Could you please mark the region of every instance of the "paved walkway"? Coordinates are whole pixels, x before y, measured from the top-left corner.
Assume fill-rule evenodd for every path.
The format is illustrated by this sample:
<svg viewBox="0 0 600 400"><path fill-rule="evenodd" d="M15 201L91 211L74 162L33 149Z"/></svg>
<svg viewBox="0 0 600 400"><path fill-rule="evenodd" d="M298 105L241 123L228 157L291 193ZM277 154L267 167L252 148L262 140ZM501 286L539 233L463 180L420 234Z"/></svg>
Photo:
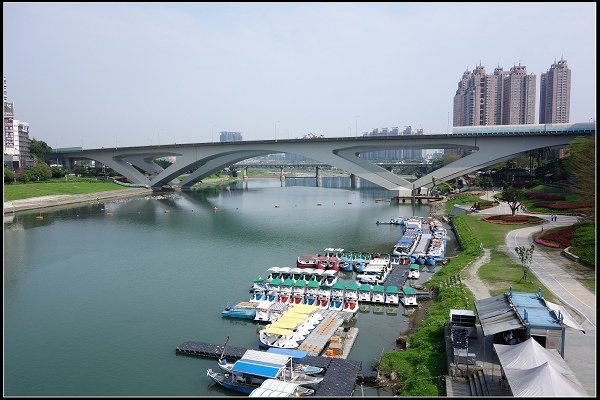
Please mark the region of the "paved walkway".
<svg viewBox="0 0 600 400"><path fill-rule="evenodd" d="M583 325L586 333L570 328L566 328L565 351L565 360L591 397L596 395L596 295L587 289L568 272L575 262L564 257L557 250L535 245L535 249L530 270L540 281L547 288L566 306L577 314L572 316ZM520 263L519 258L514 248L520 246L528 247L533 243L532 234L541 230L540 225L513 230L509 232L506 238L506 249L508 254L515 262ZM474 294L476 299L489 297L489 291L486 285L478 278L477 273L478 268L489 260L489 250L484 248L484 255L467 268L464 283ZM559 215L557 221L551 222L548 215L538 214L530 214L548 219L543 225L546 229L561 226L569 226L578 221L576 217ZM480 214L511 214L510 207L502 201L498 206L483 210ZM486 198L492 198L494 193L489 192Z"/></svg>

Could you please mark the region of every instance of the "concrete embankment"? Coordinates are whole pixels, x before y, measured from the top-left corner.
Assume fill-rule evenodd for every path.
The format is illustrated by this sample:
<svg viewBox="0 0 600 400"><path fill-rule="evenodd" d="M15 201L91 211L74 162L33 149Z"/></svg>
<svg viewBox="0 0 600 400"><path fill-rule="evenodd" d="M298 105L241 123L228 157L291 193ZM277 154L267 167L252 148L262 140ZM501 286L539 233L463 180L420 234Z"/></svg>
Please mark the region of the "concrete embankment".
<svg viewBox="0 0 600 400"><path fill-rule="evenodd" d="M4 214L16 212L43 209L60 206L114 199L142 196L148 195L152 193L152 189L142 188L134 188L128 189L116 190L75 195L55 195L30 198L4 202Z"/></svg>

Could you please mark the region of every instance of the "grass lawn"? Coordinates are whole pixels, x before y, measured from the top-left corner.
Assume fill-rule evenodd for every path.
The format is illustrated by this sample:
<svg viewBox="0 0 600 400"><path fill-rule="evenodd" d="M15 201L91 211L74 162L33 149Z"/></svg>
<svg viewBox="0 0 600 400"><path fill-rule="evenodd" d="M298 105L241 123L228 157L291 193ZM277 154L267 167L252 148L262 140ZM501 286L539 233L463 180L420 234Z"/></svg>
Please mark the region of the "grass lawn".
<svg viewBox="0 0 600 400"><path fill-rule="evenodd" d="M41 182L22 184L14 184L4 185L4 201L10 201L29 198L53 195L85 194L90 193L117 190L125 189L126 187L110 182L90 180L80 180L74 181L54 180L56 181Z"/></svg>
<svg viewBox="0 0 600 400"><path fill-rule="evenodd" d="M510 286L517 292L537 292L538 288L542 289L544 297L550 301L554 301L554 297L552 293L544 287L534 275L529 271L526 282L523 281L519 282L523 274L523 270L520 263L515 263L505 252L505 240L506 236L510 231L531 225L527 224L495 224L483 221L480 216L467 216L470 220L469 225L475 237L479 239L485 248L489 248L491 252L490 262L481 266L478 272L479 277L488 285L492 296L507 292Z"/></svg>

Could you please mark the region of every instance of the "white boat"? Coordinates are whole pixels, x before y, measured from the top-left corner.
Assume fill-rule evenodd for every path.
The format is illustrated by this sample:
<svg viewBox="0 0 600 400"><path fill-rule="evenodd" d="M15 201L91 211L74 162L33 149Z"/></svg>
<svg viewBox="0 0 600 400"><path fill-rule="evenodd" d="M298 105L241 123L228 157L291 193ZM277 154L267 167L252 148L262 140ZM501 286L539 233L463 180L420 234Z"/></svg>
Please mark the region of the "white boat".
<svg viewBox="0 0 600 400"><path fill-rule="evenodd" d="M291 268L289 271L289 276L292 280L294 283L298 281L304 281L304 272L302 268L294 267L296 268Z"/></svg>
<svg viewBox="0 0 600 400"><path fill-rule="evenodd" d="M267 289L264 287L253 287L251 290L251 294L250 301L259 302L264 301L262 300L267 300Z"/></svg>
<svg viewBox="0 0 600 400"><path fill-rule="evenodd" d="M359 308L358 303L358 285L355 281L350 281L347 285L344 291L344 300L343 309L344 311L353 312L353 313L357 312Z"/></svg>
<svg viewBox="0 0 600 400"><path fill-rule="evenodd" d="M292 288L291 303L294 304L300 304L304 302L304 299L306 287L306 283L303 279L299 279L293 284Z"/></svg>
<svg viewBox="0 0 600 400"><path fill-rule="evenodd" d="M288 355L264 352L253 350L247 350L240 359L230 364L226 359L221 358L218 363L219 368L231 375L242 375L244 383L261 384L267 379L275 379L280 381L293 383L304 386L311 386L316 387L323 379L323 377L310 375L300 372L296 372L293 368L293 364L292 357Z"/></svg>
<svg viewBox="0 0 600 400"><path fill-rule="evenodd" d="M372 302L377 303L385 303L385 297L384 288L382 285L376 284L378 285L373 286L372 293Z"/></svg>
<svg viewBox="0 0 600 400"><path fill-rule="evenodd" d="M287 303L264 301L260 301L256 307L256 314L254 318L255 321L264 322L270 322L274 321L280 317L286 309L291 306Z"/></svg>
<svg viewBox="0 0 600 400"><path fill-rule="evenodd" d="M417 264L414 263L409 265L408 278L411 279L419 279L420 275L420 266Z"/></svg>
<svg viewBox="0 0 600 400"><path fill-rule="evenodd" d="M338 279L338 272L339 271L330 269L328 270L323 271L322 276L321 284L324 285L332 287L337 281Z"/></svg>
<svg viewBox="0 0 600 400"><path fill-rule="evenodd" d="M300 344L323 317L320 315L313 315L319 307L302 304L295 304L286 310L279 319L267 326L266 328L259 331L259 339L262 344L269 347L275 347L292 349L297 348Z"/></svg>
<svg viewBox="0 0 600 400"><path fill-rule="evenodd" d="M358 299L359 303L366 302L371 302L372 298L371 292L373 287L369 284L361 284L359 287L358 295Z"/></svg>
<svg viewBox="0 0 600 400"><path fill-rule="evenodd" d="M405 307L410 306L417 306L416 290L414 288L410 287L403 287L402 289L403 295L400 299L401 302Z"/></svg>
<svg viewBox="0 0 600 400"><path fill-rule="evenodd" d="M343 281L339 281L334 285L332 286L331 291L331 296L329 304L329 309L339 311L343 310L344 304L344 295L345 287Z"/></svg>
<svg viewBox="0 0 600 400"><path fill-rule="evenodd" d="M386 304L397 305L399 304L399 292L397 286L391 285L386 287L385 292L385 302Z"/></svg>
<svg viewBox="0 0 600 400"><path fill-rule="evenodd" d="M329 303L331 296L331 287L326 285L320 285L318 292L317 305L320 309L328 309L329 307Z"/></svg>
<svg viewBox="0 0 600 400"><path fill-rule="evenodd" d="M280 302L287 303L291 303L292 289L293 281L289 278L285 280L284 280L279 287L279 290L277 296L277 301Z"/></svg>
<svg viewBox="0 0 600 400"><path fill-rule="evenodd" d="M253 390L249 395L249 397L297 397L312 396L315 391L311 388L306 388L295 383L282 381L274 379L266 379L261 385L261 386Z"/></svg>
<svg viewBox="0 0 600 400"><path fill-rule="evenodd" d="M306 289L304 297L304 304L313 305L317 305L317 302L319 290L319 284L318 282L313 280L314 281L310 281L306 287Z"/></svg>

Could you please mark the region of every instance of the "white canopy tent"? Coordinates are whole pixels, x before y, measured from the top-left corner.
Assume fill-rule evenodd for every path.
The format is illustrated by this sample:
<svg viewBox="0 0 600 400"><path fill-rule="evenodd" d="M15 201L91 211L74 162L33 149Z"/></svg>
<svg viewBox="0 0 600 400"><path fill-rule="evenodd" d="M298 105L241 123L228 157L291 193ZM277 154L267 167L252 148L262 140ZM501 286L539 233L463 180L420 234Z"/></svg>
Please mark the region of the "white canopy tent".
<svg viewBox="0 0 600 400"><path fill-rule="evenodd" d="M515 397L543 396L588 396L588 394L564 360L556 350L550 350L543 348L533 337L517 345L508 345L494 344L494 348L497 354L507 380L512 392Z"/></svg>

